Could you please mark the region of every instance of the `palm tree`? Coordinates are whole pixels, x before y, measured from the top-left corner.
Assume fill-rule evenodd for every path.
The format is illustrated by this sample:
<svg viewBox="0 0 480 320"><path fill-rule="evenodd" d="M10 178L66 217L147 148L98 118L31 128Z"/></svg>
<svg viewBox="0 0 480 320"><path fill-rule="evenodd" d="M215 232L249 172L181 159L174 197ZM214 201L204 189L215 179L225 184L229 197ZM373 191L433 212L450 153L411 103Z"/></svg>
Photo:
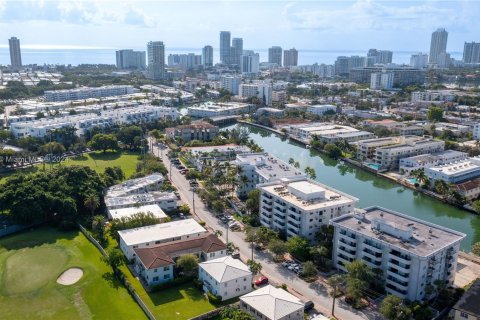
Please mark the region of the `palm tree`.
<svg viewBox="0 0 480 320"><path fill-rule="evenodd" d="M91 215L93 218L94 211L100 206L100 202L99 197L93 194L91 194L87 196L86 197L84 200L84 206L91 211Z"/></svg>
<svg viewBox="0 0 480 320"><path fill-rule="evenodd" d="M416 179L419 184L427 184L428 180L428 178L425 173L423 168L421 169L419 169L412 171L412 176Z"/></svg>
<svg viewBox="0 0 480 320"><path fill-rule="evenodd" d="M290 165L294 165L295 161L293 158L289 158L288 162Z"/></svg>

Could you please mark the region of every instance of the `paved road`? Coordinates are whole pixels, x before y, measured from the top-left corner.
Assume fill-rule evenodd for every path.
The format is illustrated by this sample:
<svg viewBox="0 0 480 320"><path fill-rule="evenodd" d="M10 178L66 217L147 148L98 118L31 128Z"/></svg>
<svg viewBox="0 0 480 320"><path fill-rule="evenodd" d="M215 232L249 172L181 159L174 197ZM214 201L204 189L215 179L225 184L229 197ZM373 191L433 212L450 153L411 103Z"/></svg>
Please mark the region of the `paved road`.
<svg viewBox="0 0 480 320"><path fill-rule="evenodd" d="M332 299L328 293L328 289L320 280L314 283L308 283L299 278L297 275L272 261L269 253L264 252L254 251L254 260L262 263L262 273L269 278L271 282L278 284L285 283L292 290L304 300L309 300L313 301L317 310L327 315L331 315ZM153 154L161 158L169 171L171 168L171 181L177 188L182 201L190 206L199 220L205 221L207 226L214 230L220 230L224 233L221 238L226 242L227 232L227 226L219 221L205 206L197 195L194 196L187 180L179 172L174 166L170 166L170 162L166 154L168 149L161 150L154 146L152 150ZM347 320L354 319L381 319L378 313L371 310L358 311L353 309L341 299L336 299L335 314L339 319ZM245 233L228 231L228 241L232 242L239 247L241 259L244 261L251 259L252 251L249 243L244 241ZM195 198L195 206L193 206L193 198Z"/></svg>

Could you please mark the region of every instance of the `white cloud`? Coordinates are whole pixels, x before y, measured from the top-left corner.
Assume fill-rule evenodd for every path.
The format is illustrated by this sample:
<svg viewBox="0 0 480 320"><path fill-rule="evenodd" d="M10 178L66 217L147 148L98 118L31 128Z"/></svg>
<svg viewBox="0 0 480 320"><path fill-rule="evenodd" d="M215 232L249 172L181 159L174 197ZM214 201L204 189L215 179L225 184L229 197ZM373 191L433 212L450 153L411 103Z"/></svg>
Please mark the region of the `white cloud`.
<svg viewBox="0 0 480 320"><path fill-rule="evenodd" d="M290 26L295 29L324 31L329 32L347 32L397 30L416 30L426 28L430 29L446 25L461 25L465 24L468 17L459 17L459 11L454 3L428 2L394 2L366 0L358 0L354 2L339 2L340 6L329 7L324 3L318 2L313 6L304 7L290 6L285 8L285 16L290 23Z"/></svg>

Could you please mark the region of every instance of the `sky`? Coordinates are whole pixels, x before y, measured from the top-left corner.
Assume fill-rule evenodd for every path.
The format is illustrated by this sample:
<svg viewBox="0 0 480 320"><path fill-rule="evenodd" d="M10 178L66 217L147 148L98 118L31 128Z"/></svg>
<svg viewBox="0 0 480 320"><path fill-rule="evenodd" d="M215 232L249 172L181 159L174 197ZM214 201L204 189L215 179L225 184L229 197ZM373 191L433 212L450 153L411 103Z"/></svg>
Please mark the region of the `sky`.
<svg viewBox="0 0 480 320"><path fill-rule="evenodd" d="M439 27L444 27L449 33L447 51L463 51L464 41L480 41L480 0L436 1L398 1L388 0L325 1L321 0L301 1L239 1L159 1L61 0L0 0L0 40L0 47L8 47L8 38L15 36L21 39L22 48L144 48L149 40L164 41L168 48L198 48L208 45L219 48L219 31L224 30L231 31L233 37L241 37L244 41L244 48L255 49L279 45L285 49L293 47L303 50L366 50L374 48L398 51L419 51L428 52L431 33Z"/></svg>

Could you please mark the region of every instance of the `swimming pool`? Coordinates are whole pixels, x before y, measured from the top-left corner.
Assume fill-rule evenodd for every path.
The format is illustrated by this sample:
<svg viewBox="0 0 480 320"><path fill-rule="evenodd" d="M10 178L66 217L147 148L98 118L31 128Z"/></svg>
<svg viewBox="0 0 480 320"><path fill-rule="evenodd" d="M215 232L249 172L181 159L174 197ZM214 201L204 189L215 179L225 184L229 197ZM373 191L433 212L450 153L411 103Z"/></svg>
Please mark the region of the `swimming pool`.
<svg viewBox="0 0 480 320"><path fill-rule="evenodd" d="M414 184L418 183L416 178L407 178L406 181L413 185L416 185Z"/></svg>
<svg viewBox="0 0 480 320"><path fill-rule="evenodd" d="M379 164L371 163L366 163L367 166L377 171L379 170L381 166Z"/></svg>

